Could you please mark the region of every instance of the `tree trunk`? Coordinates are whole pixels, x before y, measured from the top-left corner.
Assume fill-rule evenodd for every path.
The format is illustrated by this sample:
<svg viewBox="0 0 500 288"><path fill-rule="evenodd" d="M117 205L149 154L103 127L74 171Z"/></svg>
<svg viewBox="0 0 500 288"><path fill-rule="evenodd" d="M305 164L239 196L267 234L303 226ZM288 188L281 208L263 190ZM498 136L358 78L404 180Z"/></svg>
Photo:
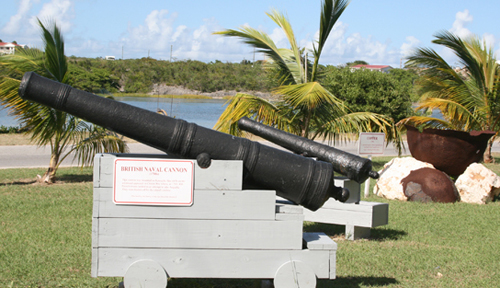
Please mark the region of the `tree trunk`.
<svg viewBox="0 0 500 288"><path fill-rule="evenodd" d="M494 142L495 137L493 137L488 141L486 149L483 155L483 162L486 163L494 163L495 161L496 160L492 157L491 152L492 146Z"/></svg>
<svg viewBox="0 0 500 288"><path fill-rule="evenodd" d="M38 175L38 182L45 183L54 183L56 180L56 174L59 156L60 155L56 155L52 154L51 157L49 166L47 170L42 177Z"/></svg>

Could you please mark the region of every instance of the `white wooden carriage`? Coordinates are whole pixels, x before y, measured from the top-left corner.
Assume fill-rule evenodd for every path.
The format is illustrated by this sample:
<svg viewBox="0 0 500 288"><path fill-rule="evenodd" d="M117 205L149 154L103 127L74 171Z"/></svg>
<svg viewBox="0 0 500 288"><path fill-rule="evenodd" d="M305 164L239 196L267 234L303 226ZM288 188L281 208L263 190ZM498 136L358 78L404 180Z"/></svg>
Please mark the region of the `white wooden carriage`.
<svg viewBox="0 0 500 288"><path fill-rule="evenodd" d="M350 197L345 203L339 202L332 198L326 201L322 207L315 212L304 208L304 216L306 221L321 223L341 225L345 225L345 231L346 239L353 240L370 237L371 232L371 228L388 224L389 204L376 202L360 201L360 184L345 177L337 177L335 180L335 186L347 188L350 192Z"/></svg>
<svg viewBox="0 0 500 288"><path fill-rule="evenodd" d="M92 277L124 277L124 287L165 287L169 278L240 278L273 279L275 287L315 287L317 279L335 279L337 244L323 233L303 233L303 207L295 205L276 203L276 191L258 190L242 190L242 176L243 166L241 161L212 161L210 168L202 169L194 162L194 184L192 206L182 206L127 204L115 203L116 176L115 171L117 160L130 159L150 161L169 161L166 155L98 154L95 159L94 170L94 197L92 235Z"/></svg>

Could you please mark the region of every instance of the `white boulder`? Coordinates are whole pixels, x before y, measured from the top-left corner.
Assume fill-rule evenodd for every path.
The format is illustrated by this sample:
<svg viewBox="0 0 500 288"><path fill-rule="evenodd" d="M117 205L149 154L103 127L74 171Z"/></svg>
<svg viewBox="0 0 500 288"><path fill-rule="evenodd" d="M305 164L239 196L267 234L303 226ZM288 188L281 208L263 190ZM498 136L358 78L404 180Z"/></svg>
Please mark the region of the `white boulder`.
<svg viewBox="0 0 500 288"><path fill-rule="evenodd" d="M462 202L470 203L483 204L487 203L493 200L494 197L500 194L500 177L480 163L472 163L455 182L458 191Z"/></svg>
<svg viewBox="0 0 500 288"><path fill-rule="evenodd" d="M432 164L420 161L412 157L405 157L403 158L395 158L385 164L383 169L379 172L380 176L376 183L373 191L375 195L389 199L395 199L407 201L407 196L404 194L403 187L401 180L409 175L411 171L426 167L434 168Z"/></svg>

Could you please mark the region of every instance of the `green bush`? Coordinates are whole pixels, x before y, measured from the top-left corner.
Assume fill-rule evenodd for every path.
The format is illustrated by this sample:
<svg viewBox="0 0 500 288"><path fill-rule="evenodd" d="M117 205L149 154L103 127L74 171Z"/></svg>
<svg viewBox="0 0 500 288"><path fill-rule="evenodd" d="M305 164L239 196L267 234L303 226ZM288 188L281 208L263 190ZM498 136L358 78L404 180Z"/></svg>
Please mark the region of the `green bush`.
<svg viewBox="0 0 500 288"><path fill-rule="evenodd" d="M322 83L326 89L345 102L347 106L355 112L364 111L386 115L391 117L396 122L404 118L411 116L413 112L412 108L413 78L414 72L398 69L393 69L389 74L363 69L352 71L348 68L339 68L330 66L325 69L325 76Z"/></svg>

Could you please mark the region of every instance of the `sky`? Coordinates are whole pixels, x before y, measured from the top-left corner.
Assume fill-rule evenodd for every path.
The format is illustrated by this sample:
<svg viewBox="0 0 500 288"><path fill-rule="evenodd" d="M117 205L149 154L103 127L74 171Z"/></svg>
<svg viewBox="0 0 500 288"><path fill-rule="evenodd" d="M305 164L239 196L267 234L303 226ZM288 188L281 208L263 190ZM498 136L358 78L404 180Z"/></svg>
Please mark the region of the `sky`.
<svg viewBox="0 0 500 288"><path fill-rule="evenodd" d="M17 41L17 43L43 48L37 18L45 24L55 20L65 39L65 55L91 58L113 56L119 59L150 57L161 60L187 60L237 62L244 60L263 60L264 56L236 38L213 35L213 32L249 26L269 34L278 47L289 48L288 42L278 27L265 13L274 9L286 14L293 28L299 46L310 48L317 37L322 0L268 0L239 1L231 0L145 0L141 1L107 0L11 0L2 2L0 12L0 39L5 42ZM460 66L452 52L432 43L435 34L446 30L462 37L476 35L484 40L500 59L500 21L498 17L500 0L352 0L332 30L319 62L325 65L340 65L357 60L362 60L374 65L389 65L398 69L415 48L422 47L433 48L453 66Z"/></svg>

